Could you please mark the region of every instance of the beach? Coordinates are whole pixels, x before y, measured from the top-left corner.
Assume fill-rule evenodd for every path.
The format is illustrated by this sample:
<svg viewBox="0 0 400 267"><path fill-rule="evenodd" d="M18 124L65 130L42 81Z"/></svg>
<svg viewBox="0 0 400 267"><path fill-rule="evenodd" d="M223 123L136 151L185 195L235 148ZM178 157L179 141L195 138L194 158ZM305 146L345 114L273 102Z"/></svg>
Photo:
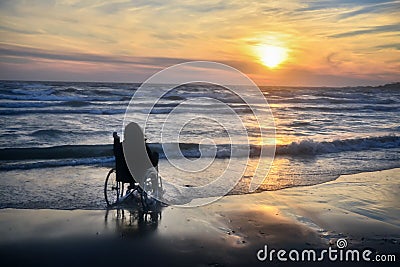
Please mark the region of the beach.
<svg viewBox="0 0 400 267"><path fill-rule="evenodd" d="M120 264L138 266L235 266L296 265L318 265L320 261L277 259L277 251L311 250L320 256L326 250L345 245L341 251L356 249L362 252L371 250L371 257L396 255L398 260L400 235L399 184L400 151L399 120L399 84L371 87L326 88L322 87L260 87L261 91L269 103L248 105L226 88L207 84L187 84L171 89L152 106L154 97L169 86L158 84L150 85L147 97L139 98L132 111L128 107L141 84L103 83L1 81L0 86L0 109L2 113L0 149L0 257L5 266L103 266ZM115 166L112 133L116 132L123 138L123 124L148 117L148 123L143 127L150 148L160 154L158 167L169 204L180 203L190 206L212 202L213 198L228 194L215 202L199 207L186 208L169 205L162 208L160 214L146 215L130 205L108 210L103 194L106 175ZM253 109L272 114L275 120L261 125L275 133L262 139ZM330 260L326 255L320 259L326 265L381 265L374 262ZM249 189L260 166L266 169L257 178L265 178L255 192ZM274 155L261 155L262 149L273 149ZM239 131L238 118L244 123L247 132ZM176 116L172 124L165 123L172 113Z"/></svg>
<svg viewBox="0 0 400 267"><path fill-rule="evenodd" d="M259 261L256 253L266 245L271 249L314 249L318 251L337 246L336 241L341 238L347 240L347 249L370 249L373 253L371 257L378 254L395 254L398 262L400 255L400 227L399 188L400 169L387 170L349 175L344 175L333 181L317 185L296 187L275 191L267 191L255 194L236 195L226 196L216 202L202 207L192 208L164 207L159 217L142 221L136 210L128 207L118 210L65 210L43 209L0 209L0 256L5 266L103 266L121 264L136 266L242 266L295 264L291 262L280 262L275 258L271 261ZM333 262L325 258L324 264L339 265L364 265L368 262ZM310 262L299 262L306 265L318 264ZM369 262L380 267L383 263Z"/></svg>
<svg viewBox="0 0 400 267"><path fill-rule="evenodd" d="M0 2L0 266L78 267L83 266L190 266L400 266L400 52L399 32L400 0L368 1L218 1L38 0L34 1L8 0Z"/></svg>

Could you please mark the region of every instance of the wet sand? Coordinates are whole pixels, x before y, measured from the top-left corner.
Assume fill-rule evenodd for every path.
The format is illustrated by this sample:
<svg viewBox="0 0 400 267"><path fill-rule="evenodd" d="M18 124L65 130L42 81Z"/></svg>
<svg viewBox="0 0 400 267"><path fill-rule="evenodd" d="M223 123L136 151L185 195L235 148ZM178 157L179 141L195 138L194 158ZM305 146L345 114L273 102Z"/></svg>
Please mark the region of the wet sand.
<svg viewBox="0 0 400 267"><path fill-rule="evenodd" d="M375 253L393 253L400 261L400 169L343 176L332 182L313 186L299 187L248 195L228 196L215 203L200 208L187 208L165 207L157 217L144 216L134 209L112 210L58 210L6 209L0 210L0 258L3 266L102 266L124 264L131 266L209 266L293 265L292 262L281 263L276 259L272 262L260 262L255 254L266 245L272 249L326 249L330 246L335 247L337 238L345 238L348 243L347 248L370 249ZM325 261L325 264L342 266L352 265L355 263L333 262ZM307 262L303 265L313 265Z"/></svg>

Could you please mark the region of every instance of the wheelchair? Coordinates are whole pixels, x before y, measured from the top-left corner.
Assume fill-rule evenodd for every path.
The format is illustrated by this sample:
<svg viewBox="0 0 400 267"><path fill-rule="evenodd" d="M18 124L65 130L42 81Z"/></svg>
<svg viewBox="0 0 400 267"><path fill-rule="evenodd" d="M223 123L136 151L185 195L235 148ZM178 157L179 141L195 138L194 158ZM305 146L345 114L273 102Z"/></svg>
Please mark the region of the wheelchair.
<svg viewBox="0 0 400 267"><path fill-rule="evenodd" d="M135 171L130 171L124 156L122 143L118 135L114 132L114 144L113 148L115 159L115 168L112 168L107 174L104 185L104 197L108 207L113 207L131 203L133 202L140 205L143 211L148 212L157 210L161 205L160 200L163 194L162 181L161 177L158 173L158 152L152 152L149 147L145 144L147 155L145 153L143 157L148 156L152 166L139 166L144 167L143 171L138 175ZM141 131L137 125L136 131ZM135 174L142 177L134 177ZM136 149L134 146L132 149Z"/></svg>

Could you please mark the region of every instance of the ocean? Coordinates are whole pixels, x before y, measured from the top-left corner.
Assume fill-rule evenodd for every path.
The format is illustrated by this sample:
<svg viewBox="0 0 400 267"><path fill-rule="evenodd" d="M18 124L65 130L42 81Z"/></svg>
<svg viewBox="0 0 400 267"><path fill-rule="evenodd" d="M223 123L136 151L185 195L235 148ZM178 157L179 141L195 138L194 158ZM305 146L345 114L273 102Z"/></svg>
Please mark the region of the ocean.
<svg viewBox="0 0 400 267"><path fill-rule="evenodd" d="M127 83L105 83L0 81L0 174L0 208L104 209L103 186L108 170L113 167L114 161L112 150L112 134L115 130L122 136L124 117L131 98L141 84ZM257 104L258 109L270 109L274 118L276 151L274 160L268 175L256 192L267 190L279 190L289 187L319 184L336 179L339 175L381 170L400 167L400 83L383 86L331 88L325 87L259 87L270 106ZM232 140L239 146L250 145L250 154L235 154L235 161L246 166L246 170L237 185L228 194L246 194L262 145L259 141L259 129L254 126L254 117L250 108L227 89L219 86L199 83L182 85L170 91L154 106L149 117L149 125L145 133L150 146L160 153L159 171L163 178L183 186L194 187L208 184L228 162L232 161L231 154ZM213 165L202 173L178 171L165 157L163 146L177 141L165 130L161 139L161 122L167 118L181 102L191 99L193 104L181 110L183 117L199 118L188 122L181 130L178 143L185 160L207 160L211 157L215 157ZM217 122L231 123L225 109L221 109L203 99L216 99L226 104L242 119L247 128L248 135L245 139L238 133L230 133ZM148 99L143 99L135 108L139 114ZM209 156L203 152L216 147L216 153ZM155 92L164 86L155 84L149 89Z"/></svg>

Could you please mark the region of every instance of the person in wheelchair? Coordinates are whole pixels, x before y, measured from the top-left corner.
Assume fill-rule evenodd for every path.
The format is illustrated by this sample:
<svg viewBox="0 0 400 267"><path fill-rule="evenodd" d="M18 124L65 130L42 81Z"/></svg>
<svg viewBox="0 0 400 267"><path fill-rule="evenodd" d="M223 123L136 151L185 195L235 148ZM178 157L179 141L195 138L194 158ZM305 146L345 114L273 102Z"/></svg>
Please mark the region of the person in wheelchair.
<svg viewBox="0 0 400 267"><path fill-rule="evenodd" d="M115 202L119 202L123 201L134 192L139 193L142 201L143 207L149 206L156 200L159 198L160 192L162 192L162 184L161 179L158 174L158 167L159 155L156 151L152 151L147 143L143 133L139 125L135 123L131 123L126 126L124 134L124 140L122 143L116 131L113 133L114 143L113 149L115 160L116 186L111 186L111 190L115 189L117 197ZM116 203L109 203L107 195L110 190L105 189L106 201L108 205L118 204ZM125 193L124 186L127 182L129 184ZM107 186L107 179L106 181L106 188Z"/></svg>

